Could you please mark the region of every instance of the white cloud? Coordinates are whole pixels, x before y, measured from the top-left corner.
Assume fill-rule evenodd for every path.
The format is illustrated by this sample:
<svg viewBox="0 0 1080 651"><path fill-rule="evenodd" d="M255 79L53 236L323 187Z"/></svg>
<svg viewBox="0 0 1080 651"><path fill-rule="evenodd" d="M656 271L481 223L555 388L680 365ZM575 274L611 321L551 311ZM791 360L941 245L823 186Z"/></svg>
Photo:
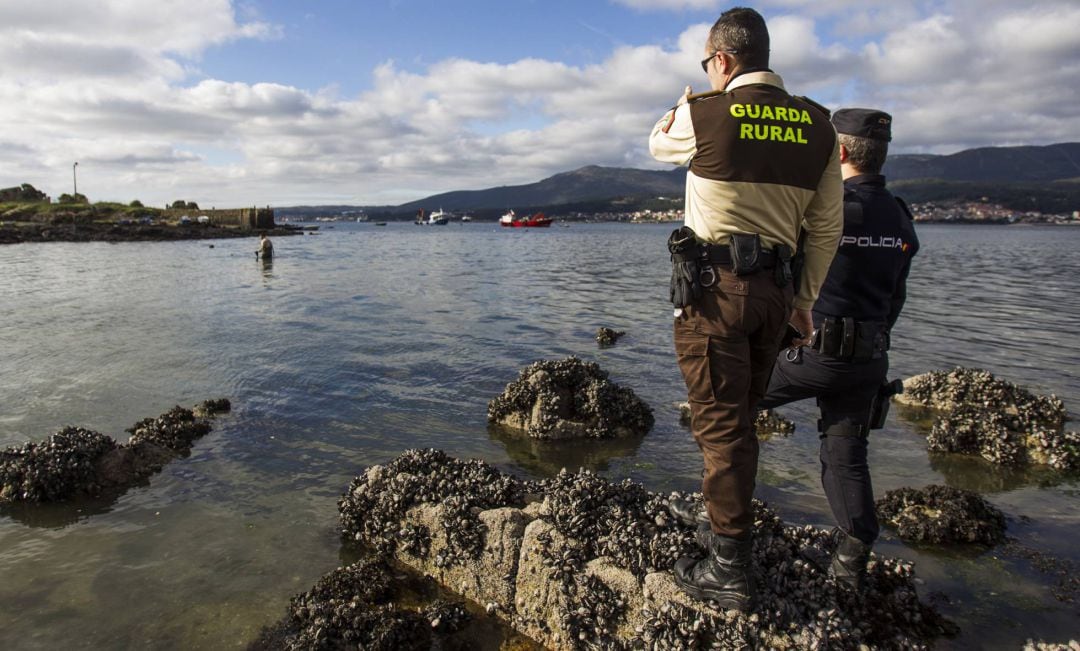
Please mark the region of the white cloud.
<svg viewBox="0 0 1080 651"><path fill-rule="evenodd" d="M268 79L247 82L196 78L190 67L207 47L240 38L273 38L279 29L254 20L244 22L227 0L152 3L116 0L63 5L49 0L25 7L0 4L0 124L4 124L0 187L27 181L55 195L68 189L72 161L79 160L80 187L94 199L141 200L158 205L179 197L217 206L322 201L393 204L441 191L523 183L585 165L655 166L645 148L648 129L690 83L697 92L708 89L698 67L709 24L690 25L669 45L616 46L601 63L579 66L534 57L503 64L454 58L437 62L421 72L406 71L390 60L375 68L370 89L345 98L334 88L303 89ZM1080 131L1080 38L1070 27L1080 22L1080 8L1069 2L1042 1L1022 9L1004 0L934 2L932 13L909 4L900 23L878 23L902 11L884 2L776 0L765 6L789 13L770 17L774 65L791 90L833 105L877 106L895 114L894 150L951 151L968 146L1072 141Z"/></svg>
<svg viewBox="0 0 1080 651"><path fill-rule="evenodd" d="M612 0L614 3L639 10L657 11L662 10L687 10L718 9L723 3L719 0Z"/></svg>

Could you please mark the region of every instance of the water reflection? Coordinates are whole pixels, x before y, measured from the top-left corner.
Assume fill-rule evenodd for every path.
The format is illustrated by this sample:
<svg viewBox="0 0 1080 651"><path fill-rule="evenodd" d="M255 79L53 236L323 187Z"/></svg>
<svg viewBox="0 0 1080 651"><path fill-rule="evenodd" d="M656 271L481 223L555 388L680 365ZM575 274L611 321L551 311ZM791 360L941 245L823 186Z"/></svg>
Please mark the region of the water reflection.
<svg viewBox="0 0 1080 651"><path fill-rule="evenodd" d="M993 463L979 456L955 453L927 451L930 468L941 474L946 484L953 487L983 493L1003 493L1029 486L1053 487L1076 477L1066 472L1039 465L1026 465L1011 467ZM925 437L929 434L940 413L928 408L894 403L895 414L909 423L917 434Z"/></svg>
<svg viewBox="0 0 1080 651"><path fill-rule="evenodd" d="M507 454L516 465L533 475L545 478L555 476L564 468L573 471L580 467L597 472L608 471L611 460L636 456L644 437L605 439L589 439L557 441L535 439L521 431L496 424L490 424L487 429L490 439L502 444Z"/></svg>
<svg viewBox="0 0 1080 651"><path fill-rule="evenodd" d="M1012 491L1027 486L1054 487L1069 479L1068 474L1046 466L1029 465L1012 467L995 464L976 456L950 453L928 452L930 467L942 475L947 485L957 488L983 493L999 493Z"/></svg>
<svg viewBox="0 0 1080 651"><path fill-rule="evenodd" d="M31 528L62 529L68 526L88 519L93 516L111 512L119 499L126 491L114 490L92 498L82 498L61 503L44 503L38 504L21 502L0 504L0 517L8 517ZM137 485L143 486L149 485L150 481L148 477Z"/></svg>

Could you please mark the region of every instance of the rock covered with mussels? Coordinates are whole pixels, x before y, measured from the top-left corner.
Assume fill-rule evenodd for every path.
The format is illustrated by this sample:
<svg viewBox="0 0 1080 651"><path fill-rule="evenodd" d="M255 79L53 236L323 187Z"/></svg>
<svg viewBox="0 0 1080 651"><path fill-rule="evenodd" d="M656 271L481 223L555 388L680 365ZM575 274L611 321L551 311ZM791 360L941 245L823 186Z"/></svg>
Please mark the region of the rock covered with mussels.
<svg viewBox="0 0 1080 651"><path fill-rule="evenodd" d="M526 481L505 475L482 461L461 461L434 450L410 450L384 466L374 466L355 480L339 504L344 534L446 583L447 587L485 605L517 629L550 647L571 649L796 648L924 648L951 625L918 599L911 564L875 555L870 564L867 594L857 595L806 560L809 552L830 553L835 542L826 530L786 526L768 506L756 501L754 567L760 594L751 614L717 611L684 595L674 584L669 569L684 554L704 554L695 539L695 531L668 516L668 496L650 492L629 479L615 484L587 471L563 472L551 479ZM513 528L496 523L517 521Z"/></svg>
<svg viewBox="0 0 1080 651"><path fill-rule="evenodd" d="M132 435L128 443L120 444L106 435L80 427L65 427L40 443L30 442L0 451L0 504L15 502L33 503L62 501L80 497L96 496L105 490L121 490L157 472L171 459L189 452L195 441L210 431L210 425L205 419L196 416L196 412L208 417L231 408L227 399L205 401L192 410L177 406L156 418L143 419L127 430Z"/></svg>
<svg viewBox="0 0 1080 651"><path fill-rule="evenodd" d="M796 427L793 421L786 418L773 410L758 410L752 424L756 435L761 439L767 439L776 434L786 436L794 433ZM689 402L678 403L680 414L680 424L685 427L691 427L691 412Z"/></svg>
<svg viewBox="0 0 1080 651"><path fill-rule="evenodd" d="M642 436L652 428L654 421L651 409L631 389L615 384L596 363L582 361L574 356L561 360L540 360L528 366L520 372L518 379L508 385L501 395L488 403L488 421L524 431L531 437L542 439L608 438Z"/></svg>
<svg viewBox="0 0 1080 651"><path fill-rule="evenodd" d="M249 645L249 651L331 649L359 648L374 651L425 651L433 648L436 641L442 642L442 649L447 647L445 638L462 630L472 619L461 603L437 599L422 607L411 608L395 605L402 596L401 582L395 579L391 567L378 560L370 559L339 568L322 577L313 588L292 598L284 618L274 625L264 629L257 640Z"/></svg>
<svg viewBox="0 0 1080 651"><path fill-rule="evenodd" d="M991 462L1004 465L1043 464L1057 469L1070 470L1080 468L1080 433L1063 429L1068 415L1063 401L1055 396L1037 395L1018 385L997 378L985 370L958 367L948 372L936 371L912 377L904 381L904 393L893 398L903 404L945 412L937 417L928 436L928 448L933 451L978 455Z"/></svg>
<svg viewBox="0 0 1080 651"><path fill-rule="evenodd" d="M883 523L895 529L902 539L913 542L943 544L972 543L992 546L1005 540L1006 519L1003 513L975 492L942 485L931 485L921 489L905 488L888 491L876 504L876 510Z"/></svg>

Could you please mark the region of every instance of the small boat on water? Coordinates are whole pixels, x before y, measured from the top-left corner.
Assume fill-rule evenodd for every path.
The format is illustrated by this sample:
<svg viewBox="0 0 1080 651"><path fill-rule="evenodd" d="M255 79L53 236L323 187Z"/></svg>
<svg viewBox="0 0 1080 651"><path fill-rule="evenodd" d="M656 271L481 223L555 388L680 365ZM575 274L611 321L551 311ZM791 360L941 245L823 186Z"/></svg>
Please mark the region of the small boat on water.
<svg viewBox="0 0 1080 651"><path fill-rule="evenodd" d="M414 223L417 225L447 225L449 221L449 214L444 212L441 208L439 210L432 213L425 218L424 213L424 209L418 209L417 217Z"/></svg>
<svg viewBox="0 0 1080 651"><path fill-rule="evenodd" d="M464 222L469 222L473 221L471 216L466 214L461 217L461 221Z"/></svg>
<svg viewBox="0 0 1080 651"><path fill-rule="evenodd" d="M386 226L387 224L387 222L383 221L379 221L374 223L375 226Z"/></svg>
<svg viewBox="0 0 1080 651"><path fill-rule="evenodd" d="M547 217L541 212L525 217L517 217L512 209L501 217L499 222L502 227L513 227L517 228L524 227L549 227L553 220Z"/></svg>

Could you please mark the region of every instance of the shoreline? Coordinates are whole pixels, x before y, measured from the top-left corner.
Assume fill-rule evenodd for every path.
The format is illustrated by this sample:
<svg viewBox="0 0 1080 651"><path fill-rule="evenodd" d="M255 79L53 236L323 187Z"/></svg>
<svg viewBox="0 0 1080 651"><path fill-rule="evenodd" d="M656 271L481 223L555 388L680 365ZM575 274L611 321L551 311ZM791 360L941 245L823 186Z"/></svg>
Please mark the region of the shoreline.
<svg viewBox="0 0 1080 651"><path fill-rule="evenodd" d="M115 242L166 241L255 237L263 233L273 236L303 235L303 229L278 226L271 229L244 229L198 224L185 225L96 223L86 224L49 224L18 222L0 223L0 245L42 242L89 242L94 241Z"/></svg>

